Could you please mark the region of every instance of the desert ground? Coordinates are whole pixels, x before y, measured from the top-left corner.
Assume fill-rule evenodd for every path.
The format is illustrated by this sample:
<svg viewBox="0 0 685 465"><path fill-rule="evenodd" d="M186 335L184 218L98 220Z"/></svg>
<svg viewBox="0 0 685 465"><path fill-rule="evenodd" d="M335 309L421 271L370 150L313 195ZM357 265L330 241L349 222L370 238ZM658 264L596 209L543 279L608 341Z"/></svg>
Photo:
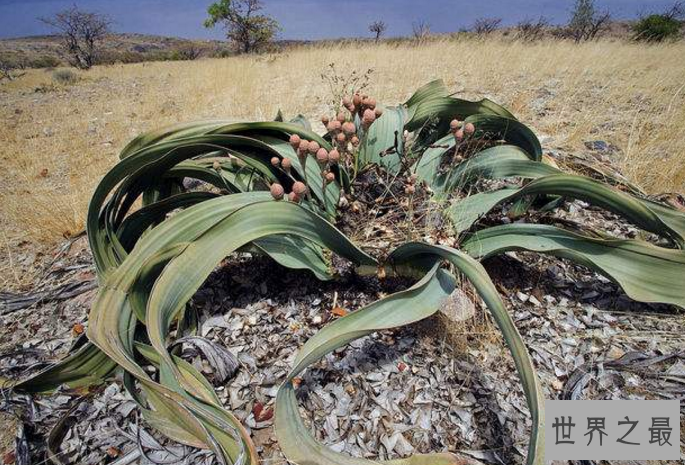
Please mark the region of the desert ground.
<svg viewBox="0 0 685 465"><path fill-rule="evenodd" d="M50 343L41 360L55 360L76 336L74 324L85 323L96 280L82 234L88 201L99 180L117 161L119 152L135 135L162 126L194 120L272 120L280 109L288 118L303 113L321 133L320 115L330 112L333 100L360 86L387 106L405 101L418 86L440 77L458 96L475 100L485 96L505 106L537 133L546 152L598 156L650 195L685 192L685 49L683 42L651 45L606 40L579 44L554 39L531 43L510 40L438 38L421 43L349 43L294 47L277 54L209 59L98 66L88 71L75 71L68 83L55 78L55 69L34 69L13 81L0 83L0 233L0 288L5 292L29 292L49 277L54 284L79 280L93 285L76 298L36 304L48 325L36 327L34 307L4 316L2 353ZM521 262L507 256L489 265L526 342L535 347L534 357L548 396L577 388L569 382L576 370L640 351L645 370L640 372L617 365L618 384L598 373L592 388L597 398L642 397L667 389L656 381L663 371L682 378L681 335L685 325L682 313L670 308L629 303L619 288L585 269L547 258L534 260L524 254ZM506 377L513 367L492 324L478 306L469 313L467 324L443 339L430 340L431 330L419 327L374 337L355 348L382 360L408 359L434 388L435 404L457 408L457 414L434 411L433 421L442 436L397 435L388 425L386 439L396 452L373 456L380 443L360 443L351 453L380 459L460 445L480 450L471 456L489 463L522 463L528 422L523 397L515 379ZM353 309L391 291L373 284L302 285L293 296L288 283L299 282L297 276L283 280L268 275L264 262L255 267L238 262L240 295L231 295L220 285L234 279L232 271L219 270L197 299L202 310L238 308L227 321L206 320L207 333L221 342L268 352L278 370L288 366L292 346L300 346L316 329L311 308L331 308L338 301ZM130 401L117 385L95 393L97 410L84 411L100 428L97 433L87 428L70 433L67 439L82 438L84 463L96 463L112 450L130 452L137 431L127 429L125 435L107 419L131 426ZM384 366L368 369L361 378L344 379L353 408L372 409L353 392L371 392L382 377L393 393L403 391L408 375ZM307 408L318 413L310 420L320 427L319 439L335 445L337 425L329 424L329 385L340 380L332 371L320 370L313 375L325 402L311 400ZM256 440L269 463L283 463L266 430L256 428ZM258 362L247 384L271 375ZM241 323L248 313L257 315L263 330ZM442 350L452 342L461 355L453 359ZM46 412L40 420L53 425L57 416ZM357 433L371 437L379 433L375 426ZM267 400L271 387L259 387L258 396ZM438 387L446 379L458 387L446 391ZM616 229L628 235L628 226L616 220ZM44 405L63 407L59 396ZM283 330L295 324L302 329L291 333ZM507 405L500 410L489 409L490 404ZM591 383L574 379L581 389ZM196 463L212 459L198 454ZM614 216L601 219L613 225ZM676 353L666 360L657 356Z"/></svg>

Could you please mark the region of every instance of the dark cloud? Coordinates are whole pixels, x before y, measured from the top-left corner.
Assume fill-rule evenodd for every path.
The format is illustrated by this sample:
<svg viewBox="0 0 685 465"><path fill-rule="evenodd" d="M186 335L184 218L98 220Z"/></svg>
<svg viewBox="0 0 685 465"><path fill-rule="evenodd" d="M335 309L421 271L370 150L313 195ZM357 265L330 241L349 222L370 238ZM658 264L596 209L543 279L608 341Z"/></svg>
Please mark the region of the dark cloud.
<svg viewBox="0 0 685 465"><path fill-rule="evenodd" d="M312 39L357 36L368 36L368 24L379 18L388 23L388 35L405 35L411 33L412 23L420 20L429 23L434 32L455 31L468 26L477 18L486 16L503 18L504 23L512 24L522 19L543 16L556 23L563 23L567 19L574 0L483 0L478 2L463 0L358 0L339 1L313 0L265 0L266 8L283 26L281 37L291 39ZM194 38L222 38L221 29L207 30L202 25L210 0L76 0L80 7L107 13L115 22L115 29L122 32L133 32ZM0 37L14 37L49 33L48 29L35 18L39 16L48 16L73 4L75 0L0 0ZM663 10L672 4L673 0L598 0L597 4L619 18L632 18L643 12Z"/></svg>

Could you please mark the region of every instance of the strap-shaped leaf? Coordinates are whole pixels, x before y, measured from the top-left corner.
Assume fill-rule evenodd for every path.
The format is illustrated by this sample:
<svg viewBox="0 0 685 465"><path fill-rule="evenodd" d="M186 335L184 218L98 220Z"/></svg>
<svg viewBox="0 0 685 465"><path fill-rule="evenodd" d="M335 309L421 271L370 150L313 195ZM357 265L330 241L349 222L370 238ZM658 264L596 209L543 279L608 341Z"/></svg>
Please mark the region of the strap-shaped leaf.
<svg viewBox="0 0 685 465"><path fill-rule="evenodd" d="M403 107L385 107L382 116L371 125L366 134L362 139L363 141L358 154L359 159L358 162L360 167L364 167L370 164L376 164L384 167L391 173L396 173L401 167L401 162L400 157L404 156L404 150L403 133L407 110Z"/></svg>
<svg viewBox="0 0 685 465"><path fill-rule="evenodd" d="M263 189L271 182L278 181L288 187L294 180L283 171L272 166L270 161L273 156L282 156L284 150L293 150L286 143L289 134L294 133L319 142L322 146L330 148L329 144L319 136L304 129L300 124L268 122L264 123L240 123L226 124L212 123L191 125L169 130L162 130L148 136L142 136L123 151L121 162L106 175L96 190L90 204L87 224L90 244L99 274L105 275L120 263L126 255L126 250L116 233L127 214L141 194L145 194L146 205L177 193L167 188L179 185L178 178L187 175L211 181L215 185L225 185L229 192L255 188L249 184L241 183L239 171L232 179L224 175L215 179L207 166L199 166L185 160L229 153L241 159L245 167L250 169L246 176L251 181L254 176L261 177ZM327 185L324 195L322 174L313 160L307 167L308 174L307 179L316 202L309 204L312 209L319 209L318 204L331 218L335 215L339 192L335 183ZM176 179L175 183L169 184L168 179Z"/></svg>
<svg viewBox="0 0 685 465"><path fill-rule="evenodd" d="M510 351L523 386L531 416L532 426L526 463L530 465L541 465L544 461L544 445L545 441L544 432L544 398L529 354L521 337L503 303L494 285L482 265L464 253L448 247L414 242L401 246L392 253L389 258L395 263L404 263L426 256L436 256L448 261L471 282L486 305L501 332Z"/></svg>
<svg viewBox="0 0 685 465"><path fill-rule="evenodd" d="M86 387L99 384L111 375L117 367L117 364L90 342L86 343L68 355L58 363L50 366L25 380L12 380L0 378L0 388L5 389L11 388L21 392L32 393L46 393L54 391L63 385L73 388Z"/></svg>
<svg viewBox="0 0 685 465"><path fill-rule="evenodd" d="M497 140L504 140L509 144L517 146L524 150L532 160L541 161L542 157L542 150L541 145L537 137L531 129L516 119L512 117L495 114L474 114L466 118L465 122L474 124L476 131L473 137Z"/></svg>
<svg viewBox="0 0 685 465"><path fill-rule="evenodd" d="M438 180L441 175L440 168L444 161L443 159L444 155L455 147L455 140L454 135L450 134L438 140L432 145L425 149L420 155L413 168L413 170L421 180L426 181L432 189L440 189L440 183Z"/></svg>
<svg viewBox="0 0 685 465"><path fill-rule="evenodd" d="M88 334L92 341L139 382L154 408L157 424L172 431L182 430L214 451L220 458L233 461L248 454L250 463L256 463L251 443L236 419L199 390L193 380L184 375L166 349L165 338L169 325L180 309L176 304L183 299L188 300L220 260L231 252L253 241L276 234L295 236L320 243L359 264L375 267L375 261L353 245L325 219L293 203L270 201L257 203L251 208L238 208L251 203L262 194L250 193L217 198L192 206L169 219L145 235L122 264L107 280L91 310ZM146 310L138 311L138 318L145 316L148 327L148 334L155 350L160 357L160 382L152 381L136 362L133 335L137 319L134 313L134 300L148 303ZM235 435L226 435L223 431L231 431ZM145 298L151 287L153 294ZM141 286L136 283L154 283Z"/></svg>
<svg viewBox="0 0 685 465"><path fill-rule="evenodd" d="M421 103L432 99L448 97L450 93L441 78L428 83L417 89L413 95L403 104L411 110L414 107Z"/></svg>
<svg viewBox="0 0 685 465"><path fill-rule="evenodd" d="M682 284L685 280L685 252L681 250L666 249L638 240L610 240L587 237L549 225L511 224L484 229L474 234L462 243L463 249L475 258L485 258L512 250L525 250L549 254L562 258L566 258L586 266L604 275L619 285L631 299L643 302L654 302L672 304L685 308L685 288Z"/></svg>
<svg viewBox="0 0 685 465"><path fill-rule="evenodd" d="M453 291L455 283L454 278L448 273L438 268L437 260L434 260L434 265L422 279L409 289L391 295L329 324L323 328L309 340L298 354L287 380L279 390L276 402L275 431L282 451L291 462L301 464L334 465L366 465L380 463L370 460L352 457L336 452L317 442L305 426L300 416L291 380L307 367L328 353L358 338L382 329L405 325L432 315L438 310L441 304ZM454 464L458 463L455 457L450 454L419 454L407 459L392 461L398 464Z"/></svg>
<svg viewBox="0 0 685 465"><path fill-rule="evenodd" d="M315 140L324 147L331 148L325 140L316 134L297 123L271 122L241 122L213 121L203 122L202 121L171 126L148 132L141 135L132 140L121 152L120 158L124 159L152 146L165 142L176 141L209 134L242 134L254 132L262 133L269 132L275 135L280 134L297 134L309 140Z"/></svg>
<svg viewBox="0 0 685 465"><path fill-rule="evenodd" d="M483 99L479 101L470 101L452 97L442 97L438 98L430 98L416 104L411 119L407 122L406 129L410 131L414 131L421 128L432 120L439 120L443 135L449 126L449 122L453 119L463 120L471 115L482 114L498 115L503 117L515 119L514 115L504 108L488 99Z"/></svg>
<svg viewBox="0 0 685 465"><path fill-rule="evenodd" d="M512 177L526 178L531 179L553 174L562 174L558 169L550 165L532 160L524 150L514 145L503 145L488 148L465 160L453 166L445 166L442 170L438 169L443 162L444 153L454 146L454 139L451 135L435 143L436 148L431 148L427 150L417 164L416 171L420 178L426 181L433 191L438 194L462 188L480 179L500 179Z"/></svg>
<svg viewBox="0 0 685 465"><path fill-rule="evenodd" d="M472 195L457 202L449 208L448 213L458 231L465 231L481 216L487 213L498 204L528 195L538 195L542 194L557 195L582 200L605 209L623 217L640 228L670 239L682 247L684 243L685 233L685 215L673 209L640 199L589 178L575 175L558 174L541 177L532 181L521 189L505 189Z"/></svg>

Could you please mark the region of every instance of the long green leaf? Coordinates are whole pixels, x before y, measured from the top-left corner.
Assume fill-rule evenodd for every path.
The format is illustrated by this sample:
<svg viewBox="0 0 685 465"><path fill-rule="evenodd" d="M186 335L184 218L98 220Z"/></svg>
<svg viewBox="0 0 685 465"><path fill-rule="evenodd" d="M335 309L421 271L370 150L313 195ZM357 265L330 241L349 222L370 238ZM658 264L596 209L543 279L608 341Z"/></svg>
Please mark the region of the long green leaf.
<svg viewBox="0 0 685 465"><path fill-rule="evenodd" d="M377 164L384 167L391 173L396 173L401 167L401 162L400 157L404 156L404 145L403 138L404 124L406 120L406 109L403 107L388 107L384 109L382 116L375 121L370 127L364 138L358 154L360 166L364 167L370 164Z"/></svg>
<svg viewBox="0 0 685 465"><path fill-rule="evenodd" d="M582 200L622 216L638 227L670 239L682 247L684 243L685 229L684 215L674 210L635 197L586 177L573 175L559 174L541 177L532 181L521 189L509 189L472 195L456 203L449 209L448 213L458 231L466 230L481 216L488 212L498 204L528 195L538 195L542 194L557 195Z"/></svg>
<svg viewBox="0 0 685 465"><path fill-rule="evenodd" d="M532 361L523 341L511 317L507 311L494 285L482 265L464 253L448 247L414 242L401 246L392 253L389 258L394 263L404 263L426 255L439 257L449 261L453 266L467 277L485 303L502 334L511 353L525 392L532 421L532 428L529 443L527 461L527 465L541 465L544 461L544 446L545 442L544 431L545 418L544 413L544 397L537 379Z"/></svg>
<svg viewBox="0 0 685 465"><path fill-rule="evenodd" d="M609 240L587 237L549 225L511 224L481 230L462 243L463 249L475 258L485 258L512 250L525 250L549 254L574 261L586 266L604 275L618 284L632 299L643 302L654 302L672 304L685 308L685 288L682 284L685 280L685 252L681 250L666 249L638 240Z"/></svg>
<svg viewBox="0 0 685 465"><path fill-rule="evenodd" d="M431 270L417 283L409 289L391 295L344 317L326 326L310 339L299 353L285 383L279 388L276 403L275 432L282 450L290 462L301 464L334 465L366 465L378 463L370 460L351 457L334 451L324 445L317 442L305 426L300 416L291 380L307 367L328 353L360 337L382 329L405 325L427 317L435 313L441 304L453 291L455 283L454 278L448 273L438 268L438 260L433 260L434 264ZM458 463L455 457L449 454L419 454L410 458L393 461L398 464L454 464Z"/></svg>
<svg viewBox="0 0 685 465"><path fill-rule="evenodd" d="M465 122L474 124L476 131L473 137L497 140L503 140L508 143L519 147L527 153L532 160L539 161L542 159L542 150L541 145L536 135L524 124L512 117L495 114L474 114L466 118Z"/></svg>

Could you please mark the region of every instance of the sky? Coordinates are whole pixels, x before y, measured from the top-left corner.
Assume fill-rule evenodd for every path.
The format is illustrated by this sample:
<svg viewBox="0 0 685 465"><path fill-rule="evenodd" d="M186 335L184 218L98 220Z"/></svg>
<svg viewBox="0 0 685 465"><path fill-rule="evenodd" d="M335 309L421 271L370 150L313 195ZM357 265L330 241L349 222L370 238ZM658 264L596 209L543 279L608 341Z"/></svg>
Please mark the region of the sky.
<svg viewBox="0 0 685 465"><path fill-rule="evenodd" d="M575 0L322 0L263 0L265 11L276 19L281 25L280 39L313 39L370 36L368 25L379 18L388 24L387 36L411 35L413 23L420 21L428 23L433 32L452 32L470 26L478 17L498 17L503 19L503 24L514 24L523 19L543 16L554 23L565 23ZM84 9L97 11L111 17L115 31L140 33L200 39L220 39L224 37L221 28L207 29L202 26L208 5L214 0L0 0L0 38L17 37L50 33L50 29L36 18L50 15L75 4ZM673 0L596 0L597 5L619 19L630 19L644 13L663 11L673 4Z"/></svg>

